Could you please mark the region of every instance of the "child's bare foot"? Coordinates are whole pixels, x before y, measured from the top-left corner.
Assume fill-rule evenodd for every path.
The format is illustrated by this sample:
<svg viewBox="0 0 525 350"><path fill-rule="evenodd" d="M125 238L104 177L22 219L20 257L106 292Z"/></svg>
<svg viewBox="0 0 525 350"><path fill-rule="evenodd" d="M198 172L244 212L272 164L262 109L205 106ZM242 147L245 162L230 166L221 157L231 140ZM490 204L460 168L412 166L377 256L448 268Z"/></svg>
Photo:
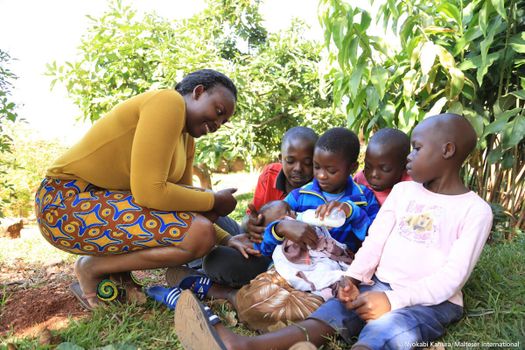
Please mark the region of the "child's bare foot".
<svg viewBox="0 0 525 350"><path fill-rule="evenodd" d="M224 324L218 323L220 324L215 325L215 329L219 335L226 348L231 350L246 349L250 348L249 343L250 338L236 334L223 325Z"/></svg>
<svg viewBox="0 0 525 350"><path fill-rule="evenodd" d="M96 307L100 305L100 301L96 295L97 293L97 287L101 279L91 274L88 266L90 257L79 257L74 266L75 274L79 282L82 291L86 300L91 307Z"/></svg>

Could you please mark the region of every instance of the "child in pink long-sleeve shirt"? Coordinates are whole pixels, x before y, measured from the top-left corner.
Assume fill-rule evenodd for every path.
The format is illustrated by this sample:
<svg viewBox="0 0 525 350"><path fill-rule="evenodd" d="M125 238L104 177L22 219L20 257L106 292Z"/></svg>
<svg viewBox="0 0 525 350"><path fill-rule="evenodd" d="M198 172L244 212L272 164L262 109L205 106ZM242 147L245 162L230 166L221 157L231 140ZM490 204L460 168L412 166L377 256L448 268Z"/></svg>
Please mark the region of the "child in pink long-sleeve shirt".
<svg viewBox="0 0 525 350"><path fill-rule="evenodd" d="M414 181L401 182L395 186L378 213L361 248L346 273L337 298L330 299L305 320L274 332L255 337L248 337L236 335L219 322L195 300L191 293L185 294L180 299L175 316L175 328L180 341L189 349L197 349L201 341L219 348L250 349L286 349L297 342L308 340L319 346L327 342L327 337L338 334L350 342L353 336L359 337L351 349L410 349L432 341L443 335L447 325L460 319L464 310L461 289L468 279L479 257L492 225L492 213L489 205L462 183L459 170L476 143L476 133L466 118L453 114L441 114L424 120L415 128L411 136L412 150L408 157L407 170ZM185 332L183 327L178 328L177 322L189 329L202 329L198 337L191 337L191 332Z"/></svg>

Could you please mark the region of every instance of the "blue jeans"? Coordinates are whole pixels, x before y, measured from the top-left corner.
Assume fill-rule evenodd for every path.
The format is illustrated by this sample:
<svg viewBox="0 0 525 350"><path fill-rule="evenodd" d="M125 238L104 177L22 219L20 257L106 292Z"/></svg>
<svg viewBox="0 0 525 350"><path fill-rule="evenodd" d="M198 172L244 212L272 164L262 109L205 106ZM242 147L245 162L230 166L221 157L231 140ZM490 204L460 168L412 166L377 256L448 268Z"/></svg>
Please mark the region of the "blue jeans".
<svg viewBox="0 0 525 350"><path fill-rule="evenodd" d="M366 346L372 349L411 349L441 337L445 331L445 326L460 319L463 313L463 307L447 301L437 305L428 306L418 305L397 309L389 312L377 319L367 322L363 321L354 310L348 310L336 297L329 300L308 317L325 322L339 333L346 342L350 343L353 336L359 336L356 345ZM373 276L374 285L363 285L359 287L361 293L368 291L386 291L391 290L390 285L379 280Z"/></svg>

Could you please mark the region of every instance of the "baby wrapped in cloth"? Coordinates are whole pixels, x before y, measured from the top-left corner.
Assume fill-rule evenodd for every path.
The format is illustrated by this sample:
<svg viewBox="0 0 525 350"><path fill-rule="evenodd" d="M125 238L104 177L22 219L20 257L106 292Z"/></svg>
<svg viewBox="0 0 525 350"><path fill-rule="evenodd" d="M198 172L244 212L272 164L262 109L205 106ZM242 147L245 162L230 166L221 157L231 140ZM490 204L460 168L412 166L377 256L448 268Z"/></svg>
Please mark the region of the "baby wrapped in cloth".
<svg viewBox="0 0 525 350"><path fill-rule="evenodd" d="M335 296L337 284L353 259L353 253L347 249L345 245L333 239L328 231L325 227L315 227L319 239L317 247L305 249L290 240L285 240L282 245L276 247L272 256L275 269L294 289L311 292L322 297L325 301Z"/></svg>
<svg viewBox="0 0 525 350"><path fill-rule="evenodd" d="M327 228L315 226L319 239L317 247L305 249L295 243L285 239L282 244L276 247L272 256L274 266L268 271L259 275L247 285L240 289L236 297L239 319L252 329L266 332L281 328L304 319L314 311L326 300L335 296L338 286L338 282L353 259L353 253L347 249L345 245L332 238ZM285 201L273 201L262 207L261 211L264 215L266 224L279 219L296 220L295 216ZM297 218L302 219L300 213Z"/></svg>

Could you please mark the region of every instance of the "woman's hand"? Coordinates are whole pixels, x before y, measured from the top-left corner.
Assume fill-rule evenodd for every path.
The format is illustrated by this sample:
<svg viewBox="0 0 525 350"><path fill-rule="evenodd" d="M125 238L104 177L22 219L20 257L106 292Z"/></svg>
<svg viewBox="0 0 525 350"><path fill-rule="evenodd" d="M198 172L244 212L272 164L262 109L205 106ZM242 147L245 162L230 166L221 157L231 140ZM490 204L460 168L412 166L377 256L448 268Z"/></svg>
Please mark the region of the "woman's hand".
<svg viewBox="0 0 525 350"><path fill-rule="evenodd" d="M247 260L250 256L248 255L261 256L261 253L257 250L253 248L253 243L250 239L247 234L240 234L231 237L226 243L226 246L231 247L237 249Z"/></svg>
<svg viewBox="0 0 525 350"><path fill-rule="evenodd" d="M316 232L313 227L305 223L295 220L282 220L275 226L275 231L279 236L284 237L298 244L306 250L307 246L314 248L317 246L318 241L318 237Z"/></svg>
<svg viewBox="0 0 525 350"><path fill-rule="evenodd" d="M316 210L316 216L321 220L322 220L328 215L336 208L343 211L348 218L351 208L347 203L335 201L331 201L331 202L319 206Z"/></svg>
<svg viewBox="0 0 525 350"><path fill-rule="evenodd" d="M256 208L252 203L248 205L250 212L247 219L246 228L247 234L250 240L255 243L261 243L265 229L264 222L264 218L263 214L258 214Z"/></svg>
<svg viewBox="0 0 525 350"><path fill-rule="evenodd" d="M235 188L229 188L214 193L214 205L212 209L214 212L220 216L225 216L232 212L235 209L237 202L233 194L238 190Z"/></svg>

